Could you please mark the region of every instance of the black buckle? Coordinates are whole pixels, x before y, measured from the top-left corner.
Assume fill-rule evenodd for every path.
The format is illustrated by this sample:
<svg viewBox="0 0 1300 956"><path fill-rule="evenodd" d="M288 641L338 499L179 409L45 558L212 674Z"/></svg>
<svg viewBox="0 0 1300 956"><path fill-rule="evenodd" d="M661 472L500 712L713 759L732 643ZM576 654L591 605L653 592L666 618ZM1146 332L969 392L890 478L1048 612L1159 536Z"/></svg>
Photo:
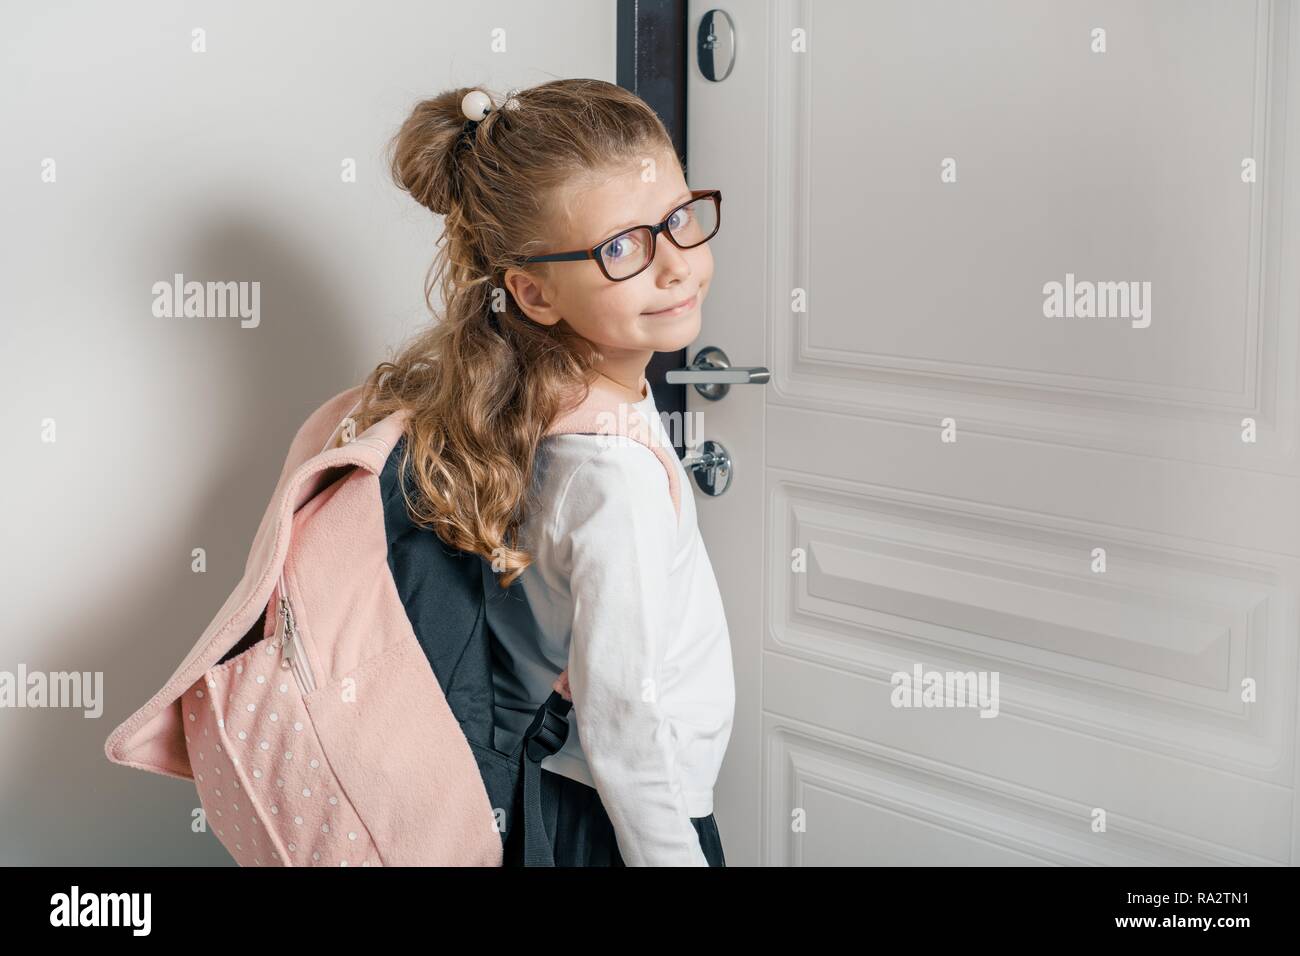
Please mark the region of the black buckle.
<svg viewBox="0 0 1300 956"><path fill-rule="evenodd" d="M525 734L525 751L528 759L539 763L544 757L558 752L566 741L569 731L569 724L566 716L572 704L554 691L551 696L537 713Z"/></svg>

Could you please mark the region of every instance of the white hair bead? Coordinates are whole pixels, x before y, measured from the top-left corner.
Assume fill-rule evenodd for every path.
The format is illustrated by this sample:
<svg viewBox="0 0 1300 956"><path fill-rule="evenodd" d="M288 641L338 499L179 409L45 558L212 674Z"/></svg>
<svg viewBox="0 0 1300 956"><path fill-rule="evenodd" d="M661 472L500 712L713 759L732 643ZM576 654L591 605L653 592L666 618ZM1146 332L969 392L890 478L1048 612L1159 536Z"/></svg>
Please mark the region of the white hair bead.
<svg viewBox="0 0 1300 956"><path fill-rule="evenodd" d="M490 98L485 92L478 90L472 90L463 97L461 104L462 112L468 120L479 122L487 116L492 107Z"/></svg>

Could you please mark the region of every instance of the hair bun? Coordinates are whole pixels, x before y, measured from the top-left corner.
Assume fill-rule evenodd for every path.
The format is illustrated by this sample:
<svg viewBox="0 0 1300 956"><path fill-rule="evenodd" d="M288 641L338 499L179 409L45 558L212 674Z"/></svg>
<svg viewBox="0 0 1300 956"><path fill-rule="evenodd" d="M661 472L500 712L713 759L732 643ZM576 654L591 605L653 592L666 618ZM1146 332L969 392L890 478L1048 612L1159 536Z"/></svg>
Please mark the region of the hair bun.
<svg viewBox="0 0 1300 956"><path fill-rule="evenodd" d="M493 110L491 97L480 88L461 88L447 91L417 104L393 138L391 145L391 170L394 181L418 202L436 214L446 216L450 211L459 194L459 159L457 153L469 124L483 121Z"/></svg>

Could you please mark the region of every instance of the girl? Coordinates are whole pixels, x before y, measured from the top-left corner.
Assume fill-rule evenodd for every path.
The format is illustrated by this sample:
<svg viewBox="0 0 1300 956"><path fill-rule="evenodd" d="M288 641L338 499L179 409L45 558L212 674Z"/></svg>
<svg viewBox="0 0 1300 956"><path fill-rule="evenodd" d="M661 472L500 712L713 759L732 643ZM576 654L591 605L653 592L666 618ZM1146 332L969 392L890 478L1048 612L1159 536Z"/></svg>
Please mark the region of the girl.
<svg viewBox="0 0 1300 956"><path fill-rule="evenodd" d="M381 363L367 379L368 404L356 414L358 432L401 406L413 409L406 438L420 494L412 515L453 547L482 556L500 576L486 605L495 645L497 749L509 754L566 666L573 706L566 745L542 762L543 810L557 865L725 865L712 791L731 733L735 694L728 633L716 580L696 524L693 496L683 489L679 522L662 463L645 445L606 435L544 435L550 422L595 384L612 389L651 424L655 439L668 444L644 372L654 352L680 350L696 339L714 265L707 241L716 230L720 196L688 187L667 130L644 101L614 84L570 78L519 91L498 109L483 92L459 88L418 104L393 140L392 172L399 185L444 220L445 233L435 266L441 294L446 318L419 334L393 361ZM522 827L513 827L506 865L522 860ZM681 490L690 485L673 455Z"/></svg>

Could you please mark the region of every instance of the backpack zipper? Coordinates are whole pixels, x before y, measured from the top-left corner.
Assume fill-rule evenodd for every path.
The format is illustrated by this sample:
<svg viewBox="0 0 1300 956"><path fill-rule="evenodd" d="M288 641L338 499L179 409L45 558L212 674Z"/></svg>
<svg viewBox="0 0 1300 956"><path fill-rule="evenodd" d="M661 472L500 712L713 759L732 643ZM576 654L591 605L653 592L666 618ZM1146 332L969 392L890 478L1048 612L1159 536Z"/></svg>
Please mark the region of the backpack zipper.
<svg viewBox="0 0 1300 956"><path fill-rule="evenodd" d="M288 596L282 572L279 581L279 612L283 624L281 648L283 661L289 665L302 694L306 695L315 689L316 685L295 621L292 608Z"/></svg>
<svg viewBox="0 0 1300 956"><path fill-rule="evenodd" d="M291 605L289 601L282 567L278 583L279 613L283 626L281 633L282 662L288 663L303 696L316 689L316 683L300 636L297 630ZM335 427L320 454L330 449L339 426ZM350 438L344 441L364 441L386 448L385 443L369 439ZM353 412L361 406L360 398L344 420L344 429Z"/></svg>

